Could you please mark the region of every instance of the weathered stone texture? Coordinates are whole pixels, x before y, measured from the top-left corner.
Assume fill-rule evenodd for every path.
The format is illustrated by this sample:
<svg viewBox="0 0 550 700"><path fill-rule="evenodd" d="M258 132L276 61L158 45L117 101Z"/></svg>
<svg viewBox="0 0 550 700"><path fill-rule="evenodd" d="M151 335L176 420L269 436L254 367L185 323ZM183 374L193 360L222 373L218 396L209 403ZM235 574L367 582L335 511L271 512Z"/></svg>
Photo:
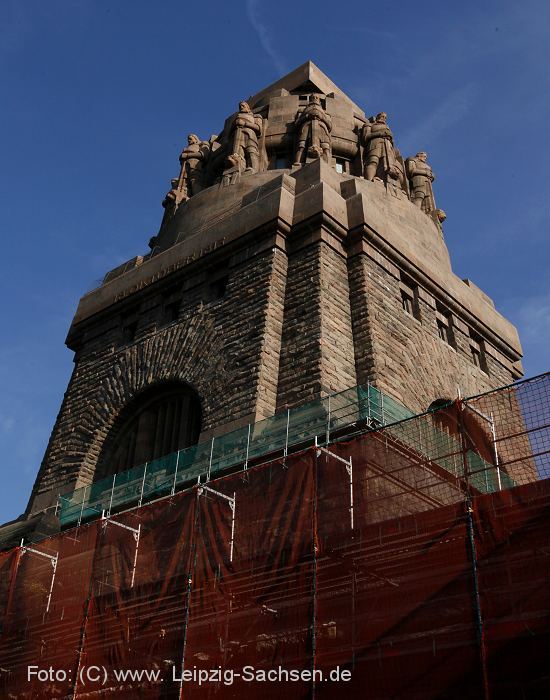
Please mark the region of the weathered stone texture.
<svg viewBox="0 0 550 700"><path fill-rule="evenodd" d="M91 482L104 440L123 407L144 389L158 382L176 380L191 384L197 391L202 403L203 435L213 434L215 428L245 421L256 421L275 412L286 265L286 255L275 247L258 252L249 259L230 267L225 297L211 300L207 273L186 279L192 286L184 292L185 282L178 282L182 300L179 318L166 326L164 322L163 293L153 288L133 303L139 321L135 340L124 346L121 335L121 314L115 314L91 325L84 337L76 359L76 365L37 480L35 496L36 506L44 504L39 494L62 491Z"/></svg>
<svg viewBox="0 0 550 700"><path fill-rule="evenodd" d="M345 258L318 236L318 240L292 253L290 257L284 317L281 364L277 406L278 410L311 400L319 396L343 390L356 384L351 323L351 317Z"/></svg>
<svg viewBox="0 0 550 700"><path fill-rule="evenodd" d="M399 279L367 255L362 254L350 259L350 285L353 291L352 302L358 379L363 383L368 380L413 410L419 412L426 410L434 400L445 398L450 400L459 394L470 395L509 383L514 379L513 372L487 353L487 372L475 366L471 359L469 337L465 333L467 327L457 319L453 328L456 350L438 336L435 302L426 303L427 293L418 298L418 319L403 309Z"/></svg>

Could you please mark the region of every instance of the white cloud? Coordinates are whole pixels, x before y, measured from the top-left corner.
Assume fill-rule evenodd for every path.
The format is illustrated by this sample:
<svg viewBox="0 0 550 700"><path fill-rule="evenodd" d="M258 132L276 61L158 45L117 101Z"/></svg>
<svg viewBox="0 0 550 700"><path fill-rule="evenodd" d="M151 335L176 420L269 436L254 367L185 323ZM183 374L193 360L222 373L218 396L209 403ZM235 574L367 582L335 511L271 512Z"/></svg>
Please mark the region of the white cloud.
<svg viewBox="0 0 550 700"><path fill-rule="evenodd" d="M246 3L247 14L250 21L258 36L261 46L270 58L278 74L282 75L287 72L285 64L274 47L267 27L260 17L260 4L259 0L247 0Z"/></svg>

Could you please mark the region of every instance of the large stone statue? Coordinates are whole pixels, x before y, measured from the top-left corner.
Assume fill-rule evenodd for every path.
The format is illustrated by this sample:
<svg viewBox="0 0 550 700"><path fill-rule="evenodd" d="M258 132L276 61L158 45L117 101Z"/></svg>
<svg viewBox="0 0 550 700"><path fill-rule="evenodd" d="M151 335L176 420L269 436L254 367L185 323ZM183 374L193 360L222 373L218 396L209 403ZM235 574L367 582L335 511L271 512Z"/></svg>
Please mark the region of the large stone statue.
<svg viewBox="0 0 550 700"><path fill-rule="evenodd" d="M187 200L202 189L202 168L209 151L209 144L205 142L201 142L195 134L188 134L188 145L182 152L179 157L180 163L180 174L178 178L171 181L172 187L166 195L162 203L165 210L162 225L172 218L181 202Z"/></svg>
<svg viewBox="0 0 550 700"><path fill-rule="evenodd" d="M398 168L395 155L393 143L393 135L387 124L387 115L384 111L376 115L374 122L368 122L362 127L361 139L365 149L363 159L365 179L372 181L377 175L384 179L389 175L395 179L399 179Z"/></svg>
<svg viewBox="0 0 550 700"><path fill-rule="evenodd" d="M411 199L414 204L429 214L436 209L432 186L435 177L431 168L427 162L427 152L418 152L415 157L409 157L406 161L406 167L407 173L410 183Z"/></svg>
<svg viewBox="0 0 550 700"><path fill-rule="evenodd" d="M322 107L320 97L315 94L311 94L308 105L303 109L299 110L295 118L295 128L297 135L297 149L295 155L295 165L301 164L307 144L307 156L313 159L322 157L329 163L331 158L331 140L330 133L332 129L332 122L331 118Z"/></svg>
<svg viewBox="0 0 550 700"><path fill-rule="evenodd" d="M179 201L185 201L202 189L202 170L208 149L208 144L201 142L195 134L189 134L188 139L188 145L182 152L179 158L181 169L177 187L179 195Z"/></svg>
<svg viewBox="0 0 550 700"><path fill-rule="evenodd" d="M258 115L254 115L250 107L246 101L239 102L239 111L236 116L230 134L230 153L227 158L227 162L230 167L244 166L243 170L258 172L260 162L258 138L261 134L262 128L262 117Z"/></svg>

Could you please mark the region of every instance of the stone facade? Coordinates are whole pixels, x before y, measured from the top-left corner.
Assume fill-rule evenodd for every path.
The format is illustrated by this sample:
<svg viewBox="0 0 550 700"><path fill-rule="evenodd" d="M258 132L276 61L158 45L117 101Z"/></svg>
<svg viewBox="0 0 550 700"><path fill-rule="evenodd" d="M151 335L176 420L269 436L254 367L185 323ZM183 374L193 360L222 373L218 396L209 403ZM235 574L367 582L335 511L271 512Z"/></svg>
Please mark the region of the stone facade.
<svg viewBox="0 0 550 700"><path fill-rule="evenodd" d="M194 387L202 405L202 440L315 398L369 381L415 411L423 411L437 399L473 394L511 382L521 375L521 349L515 328L496 311L490 299L473 284L453 274L441 229L441 210L436 209L431 190L420 207L411 198L403 160L388 135L378 162L387 164L370 181L364 175L378 145L365 154L364 135L375 123L312 64L308 63L246 101L227 121L221 134L207 142L189 138L190 147L199 148L204 156L192 172L182 153L182 171L165 202L165 215L149 254L137 257L109 273L101 286L81 299L66 342L75 352L75 367L29 503L29 515L50 506L60 493L92 482L102 447L121 410L144 390L162 382L177 381ZM294 129L306 104L313 104L330 116L330 128L320 132L312 121L298 165L294 165L299 141Z"/></svg>

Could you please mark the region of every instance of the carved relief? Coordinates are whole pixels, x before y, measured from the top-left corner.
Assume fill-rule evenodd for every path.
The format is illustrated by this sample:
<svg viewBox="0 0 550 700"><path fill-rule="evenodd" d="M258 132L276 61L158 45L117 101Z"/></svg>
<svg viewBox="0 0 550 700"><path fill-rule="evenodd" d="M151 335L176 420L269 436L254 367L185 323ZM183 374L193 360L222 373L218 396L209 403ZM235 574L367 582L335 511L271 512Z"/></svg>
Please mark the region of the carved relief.
<svg viewBox="0 0 550 700"><path fill-rule="evenodd" d="M297 148L295 154L295 165L301 164L304 158L317 159L321 157L330 164L331 154L331 138L332 122L331 118L323 108L318 95L314 94L309 97L309 102L307 106L297 112L294 124L297 137Z"/></svg>

